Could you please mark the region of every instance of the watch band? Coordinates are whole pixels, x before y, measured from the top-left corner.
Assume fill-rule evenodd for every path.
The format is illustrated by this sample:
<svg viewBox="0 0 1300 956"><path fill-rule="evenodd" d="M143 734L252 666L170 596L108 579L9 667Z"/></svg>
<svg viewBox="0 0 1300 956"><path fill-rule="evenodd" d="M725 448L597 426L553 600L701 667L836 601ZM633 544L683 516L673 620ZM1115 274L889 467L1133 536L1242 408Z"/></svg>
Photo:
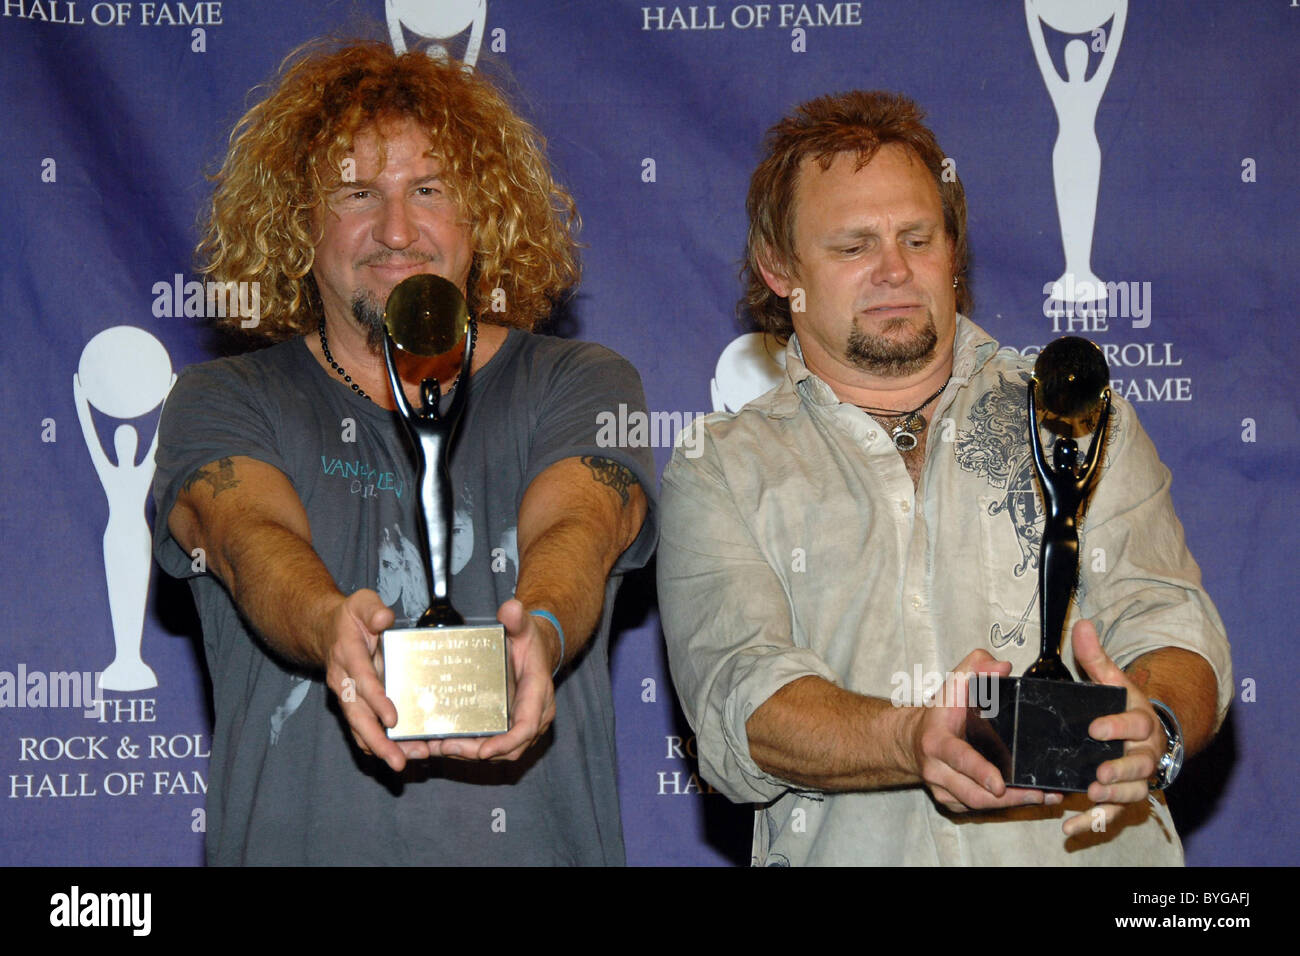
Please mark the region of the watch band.
<svg viewBox="0 0 1300 956"><path fill-rule="evenodd" d="M1181 725L1171 708L1160 700L1151 697L1150 702L1155 713L1162 723L1168 743L1167 751L1159 758L1152 783L1152 789L1163 790L1169 787L1177 777L1182 767L1184 756L1184 746Z"/></svg>

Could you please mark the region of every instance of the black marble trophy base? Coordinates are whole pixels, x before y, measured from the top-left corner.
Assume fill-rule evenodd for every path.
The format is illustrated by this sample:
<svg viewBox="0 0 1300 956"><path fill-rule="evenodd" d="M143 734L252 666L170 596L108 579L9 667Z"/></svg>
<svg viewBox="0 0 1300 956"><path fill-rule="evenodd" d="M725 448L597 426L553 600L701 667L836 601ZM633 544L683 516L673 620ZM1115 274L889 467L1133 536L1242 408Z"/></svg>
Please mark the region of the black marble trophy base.
<svg viewBox="0 0 1300 956"><path fill-rule="evenodd" d="M1126 710L1126 691L1123 687L1032 678L980 678L996 684L981 699L993 701L987 709L969 708L965 735L973 747L998 768L1008 786L1067 792L1084 792L1094 779L1100 763L1123 756L1123 741L1098 741L1088 736L1088 727L1095 718Z"/></svg>

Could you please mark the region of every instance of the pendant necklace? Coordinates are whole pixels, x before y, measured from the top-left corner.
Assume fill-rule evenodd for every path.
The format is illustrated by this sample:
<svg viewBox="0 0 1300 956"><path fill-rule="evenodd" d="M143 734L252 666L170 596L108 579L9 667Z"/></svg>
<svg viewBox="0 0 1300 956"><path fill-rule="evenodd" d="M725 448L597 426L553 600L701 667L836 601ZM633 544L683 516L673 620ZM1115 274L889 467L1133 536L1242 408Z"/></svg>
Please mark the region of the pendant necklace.
<svg viewBox="0 0 1300 956"><path fill-rule="evenodd" d="M919 434L926 428L927 419L919 412L940 395L947 386L949 379L935 392L914 409L899 411L860 405L855 406L876 418L882 426L888 429L895 447L901 452L911 451L917 447Z"/></svg>

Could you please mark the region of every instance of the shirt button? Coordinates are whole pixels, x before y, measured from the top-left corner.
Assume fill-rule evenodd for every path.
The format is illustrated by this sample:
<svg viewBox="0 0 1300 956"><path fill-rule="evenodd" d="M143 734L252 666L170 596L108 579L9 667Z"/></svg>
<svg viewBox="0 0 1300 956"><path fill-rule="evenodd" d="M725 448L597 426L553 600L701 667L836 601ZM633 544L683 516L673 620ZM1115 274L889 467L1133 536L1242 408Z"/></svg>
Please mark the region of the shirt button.
<svg viewBox="0 0 1300 956"><path fill-rule="evenodd" d="M914 594L911 598L911 604L913 608L919 610L923 605L922 599L919 594Z"/></svg>
<svg viewBox="0 0 1300 956"><path fill-rule="evenodd" d="M900 500L899 505L900 511L906 515L910 510L910 505L908 501L904 500Z"/></svg>

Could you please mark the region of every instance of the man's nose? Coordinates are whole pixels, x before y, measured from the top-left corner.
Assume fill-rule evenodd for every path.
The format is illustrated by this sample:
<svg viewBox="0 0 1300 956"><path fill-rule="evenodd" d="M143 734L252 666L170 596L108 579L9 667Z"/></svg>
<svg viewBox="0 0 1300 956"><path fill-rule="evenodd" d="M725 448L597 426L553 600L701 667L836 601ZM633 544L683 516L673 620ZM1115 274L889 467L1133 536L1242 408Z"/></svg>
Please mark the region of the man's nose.
<svg viewBox="0 0 1300 956"><path fill-rule="evenodd" d="M386 199L381 209L374 235L375 240L390 248L403 249L412 244L418 237L418 231L403 196Z"/></svg>
<svg viewBox="0 0 1300 956"><path fill-rule="evenodd" d="M903 250L897 241L887 240L881 244L881 252L879 260L874 271L874 277L877 282L882 282L892 285L898 285L910 278L911 270Z"/></svg>

